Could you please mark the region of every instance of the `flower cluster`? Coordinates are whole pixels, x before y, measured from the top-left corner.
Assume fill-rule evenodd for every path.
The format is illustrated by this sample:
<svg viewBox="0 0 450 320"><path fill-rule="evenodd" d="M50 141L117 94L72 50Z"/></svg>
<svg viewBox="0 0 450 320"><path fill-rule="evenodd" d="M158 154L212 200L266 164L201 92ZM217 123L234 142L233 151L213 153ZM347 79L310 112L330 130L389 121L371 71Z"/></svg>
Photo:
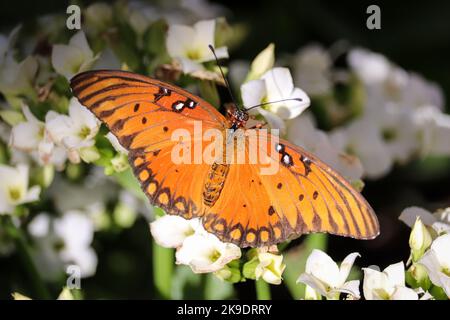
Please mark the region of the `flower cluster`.
<svg viewBox="0 0 450 320"><path fill-rule="evenodd" d="M262 279L269 283L276 284L280 284L285 266L282 261L283 257L279 255L262 250L251 250L247 252L246 259L240 263L237 260L241 258L242 253L240 248L234 244L221 242L216 236L205 231L198 218L187 220L177 216L171 216L165 215L150 224L152 234L156 242L160 245L167 248L176 248L176 263L187 265L196 273L213 273L219 278L233 283L243 281L247 278L250 279Z"/></svg>

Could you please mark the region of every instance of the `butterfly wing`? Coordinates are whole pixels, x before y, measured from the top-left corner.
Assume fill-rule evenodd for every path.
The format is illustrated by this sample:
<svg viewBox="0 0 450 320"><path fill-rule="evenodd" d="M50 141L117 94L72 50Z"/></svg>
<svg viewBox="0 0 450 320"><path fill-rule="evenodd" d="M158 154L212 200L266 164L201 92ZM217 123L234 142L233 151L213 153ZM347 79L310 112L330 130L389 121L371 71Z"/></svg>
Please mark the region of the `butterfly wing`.
<svg viewBox="0 0 450 320"><path fill-rule="evenodd" d="M344 178L318 159L301 148L283 140L277 141L269 134L259 131L259 141L255 142L264 154L271 155L270 160L278 162L280 168L276 174L261 175L261 164L230 164L229 173L218 201L206 211L203 221L206 229L217 234L222 240L232 242L242 247L269 246L311 232L323 232L360 239L372 239L380 233L377 219L371 207L366 201ZM258 139L254 136L249 136L248 140ZM246 148L250 145L251 141L247 141ZM269 150L279 150L275 154Z"/></svg>
<svg viewBox="0 0 450 320"><path fill-rule="evenodd" d="M222 130L228 125L226 119L213 107L205 101L180 88L143 76L128 72L103 70L80 73L71 80L71 88L78 100L104 122L125 148L129 150L129 159L134 172L151 203L162 207L167 213L180 215L190 219L203 213L201 196L204 178L210 166L206 164L175 164L171 158L171 152L177 143L171 139L173 132L181 128L189 137L188 148L194 149L199 139L194 137L195 125L201 121L200 135L205 130L211 128ZM203 151L203 146L197 144L197 148Z"/></svg>

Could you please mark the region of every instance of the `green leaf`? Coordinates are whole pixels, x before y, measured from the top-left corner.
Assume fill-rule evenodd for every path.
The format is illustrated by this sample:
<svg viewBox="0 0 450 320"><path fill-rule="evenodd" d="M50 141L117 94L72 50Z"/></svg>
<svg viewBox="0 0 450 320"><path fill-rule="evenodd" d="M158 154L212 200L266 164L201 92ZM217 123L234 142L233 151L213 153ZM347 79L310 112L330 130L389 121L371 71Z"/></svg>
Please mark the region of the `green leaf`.
<svg viewBox="0 0 450 320"><path fill-rule="evenodd" d="M313 249L319 249L325 251L327 247L327 240L328 238L326 234L318 233L308 235L301 245L290 250L285 255L286 270L283 275L284 281L292 295L294 299L299 299L304 298L305 285L300 283L298 285L296 282L299 276L304 272L307 259Z"/></svg>
<svg viewBox="0 0 450 320"><path fill-rule="evenodd" d="M160 246L153 240L153 254L152 258L153 268L153 276L155 287L157 291L159 298L168 299L172 299L172 283L174 264L174 249L164 248Z"/></svg>

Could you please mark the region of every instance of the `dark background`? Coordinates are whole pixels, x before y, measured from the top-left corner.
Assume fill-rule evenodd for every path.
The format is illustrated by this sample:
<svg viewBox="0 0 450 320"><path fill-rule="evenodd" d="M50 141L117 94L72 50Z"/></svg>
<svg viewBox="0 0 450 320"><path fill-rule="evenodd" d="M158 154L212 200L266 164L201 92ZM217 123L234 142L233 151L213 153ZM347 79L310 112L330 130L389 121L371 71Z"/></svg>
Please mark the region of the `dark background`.
<svg viewBox="0 0 450 320"><path fill-rule="evenodd" d="M381 53L407 70L413 70L443 87L447 100L450 96L450 1L429 0L425 1L294 1L283 0L245 1L216 1L228 9L227 18L230 23L241 22L248 26L250 32L244 42L231 53L232 59L250 60L270 42L276 43L276 53L294 53L300 48L313 42L322 44L327 47L339 40L346 40L353 45L359 45ZM336 261L344 258L349 252L358 251L363 255L357 262L361 267L377 263L383 268L400 260L406 261L409 254L408 240L409 229L397 220L398 216L406 206L419 205L431 210L447 206L450 202L450 171L434 171L432 161L428 171L414 170L419 164L415 162L405 167L397 168L387 177L377 181L368 181L363 192L378 214L381 225L381 236L373 241L359 241L329 236L329 253ZM99 255L99 267L95 277L84 282L88 298L90 291L105 298L153 298L150 267L151 249L147 226L142 218L134 227L119 235L98 239L96 249ZM27 1L0 1L0 29L4 30L22 22L29 21L39 15L55 12L64 12L69 2L53 0ZM366 25L366 7L372 3L381 7L381 30L367 30ZM1 280L9 285L26 281L20 278L12 279L8 275L16 274L13 260L4 265L0 258L0 289L2 289ZM129 263L128 270L118 274L110 267L121 253ZM253 283L238 284L238 298L254 298ZM273 289L273 297L277 299L290 297L287 289L280 286ZM0 290L0 297L5 299L9 292ZM86 5L94 1L80 1ZM133 276L123 277L124 273Z"/></svg>

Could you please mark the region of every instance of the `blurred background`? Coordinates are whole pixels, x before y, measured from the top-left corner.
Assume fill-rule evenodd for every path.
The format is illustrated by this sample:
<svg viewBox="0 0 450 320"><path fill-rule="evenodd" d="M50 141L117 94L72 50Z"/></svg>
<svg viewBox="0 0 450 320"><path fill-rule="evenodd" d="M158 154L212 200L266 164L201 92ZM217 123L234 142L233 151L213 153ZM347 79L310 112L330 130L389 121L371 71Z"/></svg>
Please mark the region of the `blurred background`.
<svg viewBox="0 0 450 320"><path fill-rule="evenodd" d="M203 3L208 3L207 11L212 7L232 25L238 25L243 31L242 40L229 48L230 60L250 61L272 41L275 45L275 55L282 61L297 53L300 48L316 43L326 48L363 47L382 54L405 70L412 70L440 86L447 102L450 94L450 3L436 0L399 2L387 1L311 1L263 0L258 2L250 1L185 1L201 10ZM408 240L410 229L397 218L405 207L416 205L432 211L439 208L445 208L450 202L450 162L447 156L429 156L415 159L404 165L395 165L388 175L375 179L364 179L365 185L363 193L377 214L381 225L381 235L373 241L361 241L329 235L326 240L327 251L335 260L340 261L350 252L359 251L362 257L356 261L359 266L374 264L384 267L400 260L407 261L409 254ZM112 228L95 233L93 245L98 257L98 266L94 275L82 280L84 298L157 298L158 294L154 290L152 271L152 248L147 219L142 214L126 228ZM16 24L23 24L24 30L31 30L36 27L36 17L51 14L65 14L68 1L27 1L17 0L0 2L0 31L6 35ZM9 299L11 292L18 291L33 297L34 290L20 254L16 250L6 255L0 255L0 299ZM174 297L183 298L202 298L215 297L206 293L214 288L207 277L191 277L190 270L178 271L176 279L180 284ZM254 298L254 282L248 281L226 289L221 298ZM366 26L366 7L376 3L381 9L381 30L368 30ZM288 285L271 286L273 299L286 299L294 296ZM295 254L303 244L303 237L290 243L293 253L289 259L300 259ZM147 1L170 11L176 1ZM53 295L60 291L62 279L47 283ZM346 55L338 55L334 63L337 67L347 67ZM83 8L95 1L76 1ZM445 111L449 112L449 105L445 104ZM196 290L200 287L210 289Z"/></svg>

